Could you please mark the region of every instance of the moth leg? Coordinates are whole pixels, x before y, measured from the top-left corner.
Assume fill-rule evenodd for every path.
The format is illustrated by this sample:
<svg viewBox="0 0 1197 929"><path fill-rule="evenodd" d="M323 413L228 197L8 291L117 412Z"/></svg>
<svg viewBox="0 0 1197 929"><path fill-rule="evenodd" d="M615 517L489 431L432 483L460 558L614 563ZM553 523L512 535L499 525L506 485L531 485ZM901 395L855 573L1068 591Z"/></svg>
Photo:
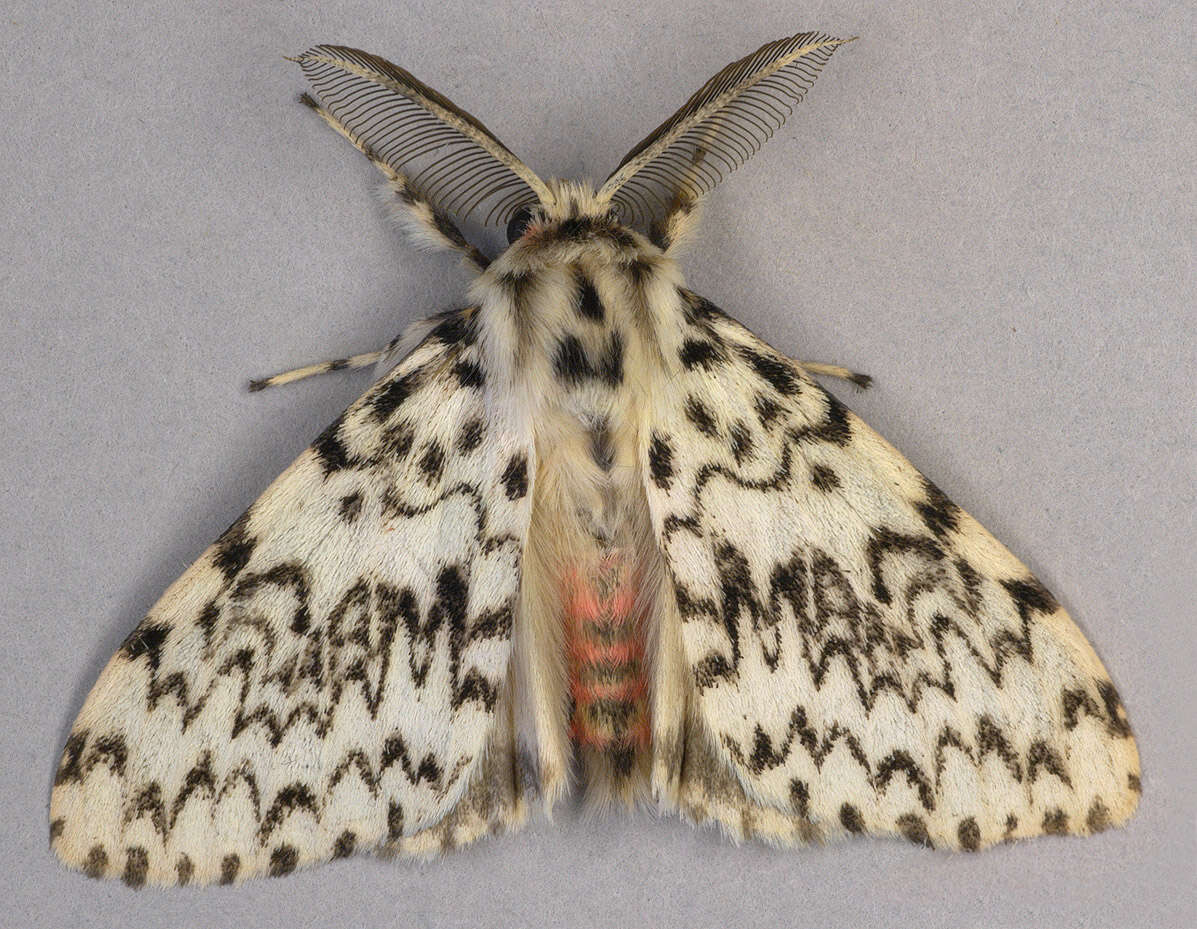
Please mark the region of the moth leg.
<svg viewBox="0 0 1197 929"><path fill-rule="evenodd" d="M264 378L251 380L248 389L253 392L340 370L364 368L376 364L393 351L400 340L395 339L382 349L337 359L328 360L278 373Z"/></svg>
<svg viewBox="0 0 1197 929"><path fill-rule="evenodd" d="M868 389L872 383L872 376L840 366L821 363L795 360L795 363L809 374L836 378L850 381L861 389Z"/></svg>
<svg viewBox="0 0 1197 929"><path fill-rule="evenodd" d="M414 190L406 176L397 171L384 161L366 144L359 139L336 117L307 92L300 95L300 102L312 109L333 129L345 138L367 157L386 178L388 186L405 212L404 225L420 244L433 249L455 251L461 254L465 265L480 273L489 265L490 259L475 246L471 244L451 218Z"/></svg>

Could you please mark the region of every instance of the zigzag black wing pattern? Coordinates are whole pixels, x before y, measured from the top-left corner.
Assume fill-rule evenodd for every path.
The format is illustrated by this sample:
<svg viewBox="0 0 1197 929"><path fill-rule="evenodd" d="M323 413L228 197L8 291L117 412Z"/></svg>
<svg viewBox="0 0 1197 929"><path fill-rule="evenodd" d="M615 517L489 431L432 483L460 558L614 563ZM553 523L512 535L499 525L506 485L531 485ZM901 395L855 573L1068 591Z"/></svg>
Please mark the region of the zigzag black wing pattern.
<svg viewBox="0 0 1197 929"><path fill-rule="evenodd" d="M228 882L259 874L284 874L300 866L379 846L407 849L448 823L461 833L440 837L451 844L515 821L520 798L468 787L493 765L511 739L504 684L529 506L527 475L533 474L530 438L486 387L486 369L467 309L447 317L415 351L332 424L167 591L107 665L76 721L56 777L51 804L51 844L65 863L96 876L121 876L130 884Z"/></svg>
<svg viewBox="0 0 1197 929"><path fill-rule="evenodd" d="M717 819L734 832L790 841L850 833L892 834L935 846L974 850L1000 841L1044 833L1091 833L1127 820L1139 801L1139 759L1125 713L1105 668L1065 611L1019 561L872 430L786 358L705 301L687 293L683 338L655 395L643 463L652 518L676 597L686 660L693 671L693 724L711 736L706 750L687 733L690 763L681 785L681 806L699 819Z"/></svg>

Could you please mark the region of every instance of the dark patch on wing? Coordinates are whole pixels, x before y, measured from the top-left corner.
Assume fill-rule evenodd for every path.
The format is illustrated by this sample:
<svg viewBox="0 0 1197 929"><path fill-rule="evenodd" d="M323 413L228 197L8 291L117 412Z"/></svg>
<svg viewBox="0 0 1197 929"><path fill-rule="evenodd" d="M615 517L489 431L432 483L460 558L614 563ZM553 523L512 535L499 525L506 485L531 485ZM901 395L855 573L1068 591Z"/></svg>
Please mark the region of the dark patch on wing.
<svg viewBox="0 0 1197 929"><path fill-rule="evenodd" d="M758 394L754 400L754 408L758 418L763 427L767 429L781 417L783 412L782 408L776 401L764 394Z"/></svg>
<svg viewBox="0 0 1197 929"><path fill-rule="evenodd" d="M474 418L464 424L458 437L456 445L458 451L463 454L468 454L480 446L484 433L484 424L480 419Z"/></svg>
<svg viewBox="0 0 1197 929"><path fill-rule="evenodd" d="M131 888L138 889L145 885L148 871L148 852L143 846L134 846L127 849L126 856L126 865L122 877L122 881Z"/></svg>
<svg viewBox="0 0 1197 929"><path fill-rule="evenodd" d="M912 812L898 817L896 824L903 837L913 843L928 848L934 847L928 832L927 825L922 817Z"/></svg>
<svg viewBox="0 0 1197 929"><path fill-rule="evenodd" d="M418 464L419 468L427 483L432 484L441 478L444 469L445 459L445 451L438 441L430 441L426 446Z"/></svg>
<svg viewBox="0 0 1197 929"><path fill-rule="evenodd" d="M327 427L316 439L311 445L319 460L325 476L353 466L354 461L342 442L339 435L340 428L344 420L343 415Z"/></svg>
<svg viewBox="0 0 1197 929"><path fill-rule="evenodd" d="M333 858L336 859L346 858L353 854L356 848L357 838L355 833L350 830L346 830L337 838L333 851Z"/></svg>
<svg viewBox="0 0 1197 929"><path fill-rule="evenodd" d="M527 459L523 453L517 453L511 457L502 475L501 480L505 488L507 498L512 501L522 499L528 493Z"/></svg>
<svg viewBox="0 0 1197 929"><path fill-rule="evenodd" d="M726 354L721 346L708 339L687 338L683 343L679 353L679 359L685 369L692 370L697 367L709 370L726 361Z"/></svg>
<svg viewBox="0 0 1197 929"><path fill-rule="evenodd" d="M840 481L834 470L827 466L823 465L814 465L811 470L811 480L813 485L821 491L826 493L836 489L840 486Z"/></svg>
<svg viewBox="0 0 1197 929"><path fill-rule="evenodd" d="M369 403L373 417L380 422L387 420L417 389L423 377L423 371L419 369L409 372L386 383L370 398Z"/></svg>
<svg viewBox="0 0 1197 929"><path fill-rule="evenodd" d="M935 535L941 536L957 528L961 510L931 481L923 477L924 492L926 498L924 502L917 504L918 511L924 522Z"/></svg>
<svg viewBox="0 0 1197 929"><path fill-rule="evenodd" d="M654 431L651 439L649 451L649 463L650 473L655 484L663 490L668 490L673 476L673 453L667 437L660 433Z"/></svg>
<svg viewBox="0 0 1197 929"><path fill-rule="evenodd" d="M704 403L694 395L690 395L686 400L684 411L686 416L698 431L711 438L717 438L719 434L718 426L714 415Z"/></svg>
<svg viewBox="0 0 1197 929"><path fill-rule="evenodd" d="M231 884L235 881L241 866L241 862L239 856L235 854L228 854L222 859L221 868L221 875L219 883L226 886Z"/></svg>
<svg viewBox="0 0 1197 929"><path fill-rule="evenodd" d="M454 372L462 388L479 389L485 384L484 373L479 365L475 362L467 360L460 360L454 368Z"/></svg>
<svg viewBox="0 0 1197 929"><path fill-rule="evenodd" d="M395 462L403 461L410 452L415 436L415 428L411 423L405 420L400 421L386 426L382 433L377 456L389 459Z"/></svg>
<svg viewBox="0 0 1197 929"><path fill-rule="evenodd" d="M224 574L227 581L233 580L246 566L257 544L257 540L248 533L249 510L248 510L223 532L216 542L213 563Z"/></svg>
<svg viewBox="0 0 1197 929"><path fill-rule="evenodd" d="M293 872L298 864L298 850L291 844L281 844L274 849L271 854L269 875L273 877L284 876Z"/></svg>
<svg viewBox="0 0 1197 929"><path fill-rule="evenodd" d="M960 821L957 830L957 837L961 847L967 851L977 851L980 847L981 834L979 826L974 817L969 817Z"/></svg>
<svg viewBox="0 0 1197 929"><path fill-rule="evenodd" d="M738 352L744 360L748 362L757 375L767 382L780 394L787 397L796 395L801 391L802 382L790 364L778 358L769 356L750 347L737 345Z"/></svg>
<svg viewBox="0 0 1197 929"><path fill-rule="evenodd" d="M156 672L159 668L160 664L162 646L172 629L169 625L150 622L147 618L126 639L121 647L120 652L126 660L132 661L143 656L147 657L151 669Z"/></svg>
<svg viewBox="0 0 1197 929"><path fill-rule="evenodd" d="M472 345L476 341L477 335L475 320L476 314L470 308L452 311L445 314L443 320L430 331L428 338L434 339L446 345Z"/></svg>
<svg viewBox="0 0 1197 929"><path fill-rule="evenodd" d="M354 522L360 515L363 502L363 498L361 492L355 492L341 498L339 505L339 511L341 519L346 522Z"/></svg>

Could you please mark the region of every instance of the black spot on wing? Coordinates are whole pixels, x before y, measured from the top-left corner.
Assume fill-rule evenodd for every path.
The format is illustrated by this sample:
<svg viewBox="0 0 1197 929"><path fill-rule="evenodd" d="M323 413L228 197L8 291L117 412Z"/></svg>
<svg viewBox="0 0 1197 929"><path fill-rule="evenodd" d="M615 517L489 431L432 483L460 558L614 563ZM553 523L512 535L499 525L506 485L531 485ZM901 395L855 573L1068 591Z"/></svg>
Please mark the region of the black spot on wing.
<svg viewBox="0 0 1197 929"><path fill-rule="evenodd" d="M379 456L398 462L404 460L410 452L415 436L414 426L405 419L386 426L382 434L378 451Z"/></svg>
<svg viewBox="0 0 1197 929"><path fill-rule="evenodd" d="M360 515L362 507L363 498L361 492L356 492L342 497L339 504L339 511L341 519L346 522L354 522Z"/></svg>
<svg viewBox="0 0 1197 929"><path fill-rule="evenodd" d="M372 414L378 421L386 421L413 394L420 383L423 373L419 370L409 372L386 383L370 398L369 403Z"/></svg>
<svg viewBox="0 0 1197 929"><path fill-rule="evenodd" d="M220 885L230 885L234 882L241 867L241 862L239 856L235 854L228 854L222 859Z"/></svg>
<svg viewBox="0 0 1197 929"><path fill-rule="evenodd" d="M791 438L797 442L821 442L843 446L848 444L852 437L852 430L849 410L835 397L821 388L817 388L826 400L827 408L822 421L791 430Z"/></svg>
<svg viewBox="0 0 1197 929"><path fill-rule="evenodd" d="M337 471L351 467L354 463L351 456L340 439L340 429L343 422L343 417L339 417L322 432L311 445L320 462L323 472L327 476Z"/></svg>
<svg viewBox="0 0 1197 929"><path fill-rule="evenodd" d="M482 369L478 364L472 361L462 360L454 367L454 373L460 385L465 388L476 389L483 387L485 379Z"/></svg>
<svg viewBox="0 0 1197 929"><path fill-rule="evenodd" d="M480 419L474 418L464 424L458 436L456 447L461 454L467 454L478 448L482 441L485 427Z"/></svg>
<svg viewBox="0 0 1197 929"><path fill-rule="evenodd" d="M1110 732L1118 737L1129 738L1132 733L1126 713L1117 690L1110 680L1097 680L1096 685L1106 711L1107 723Z"/></svg>
<svg viewBox="0 0 1197 929"><path fill-rule="evenodd" d="M84 864L83 869L87 876L93 878L99 878L105 875L108 862L108 856L102 844L96 844L90 849Z"/></svg>
<svg viewBox="0 0 1197 929"><path fill-rule="evenodd" d="M667 437L658 432L654 432L651 439L649 450L649 469L654 482L660 489L669 490L673 474L673 452Z"/></svg>
<svg viewBox="0 0 1197 929"><path fill-rule="evenodd" d="M215 565L229 581L236 577L248 562L257 544L257 540L248 533L249 510L235 521L220 537L215 544L213 560Z"/></svg>
<svg viewBox="0 0 1197 929"><path fill-rule="evenodd" d="M690 370L696 368L711 369L726 360L726 355L721 346L708 339L700 339L688 338L683 343L679 353L679 359L685 369Z"/></svg>
<svg viewBox="0 0 1197 929"><path fill-rule="evenodd" d="M402 838L403 834L404 820L404 814L401 804L397 801L392 799L388 805L388 840L394 842Z"/></svg>
<svg viewBox="0 0 1197 929"><path fill-rule="evenodd" d="M1066 835L1069 831L1069 820L1066 812L1059 808L1048 811L1045 815L1042 824L1043 832L1050 835Z"/></svg>
<svg viewBox="0 0 1197 929"><path fill-rule="evenodd" d="M418 465L427 483L432 484L442 477L445 461L445 453L443 447L437 441L430 441L425 448L420 458Z"/></svg>
<svg viewBox="0 0 1197 929"><path fill-rule="evenodd" d="M122 881L131 888L138 889L145 885L148 871L148 852L143 846L134 846L129 848L126 853L126 865L122 877Z"/></svg>
<svg viewBox="0 0 1197 929"><path fill-rule="evenodd" d="M513 501L523 498L528 493L527 459L523 453L517 453L511 457L502 475L501 480L504 486L507 498Z"/></svg>
<svg viewBox="0 0 1197 929"><path fill-rule="evenodd" d="M926 500L916 506L924 522L933 533L939 536L956 529L961 511L936 485L924 477L923 482Z"/></svg>
<svg viewBox="0 0 1197 929"><path fill-rule="evenodd" d="M281 844L272 851L270 863L270 876L275 877L283 876L292 873L296 868L298 861L298 850L291 844Z"/></svg>
<svg viewBox="0 0 1197 929"><path fill-rule="evenodd" d="M711 438L717 438L719 434L717 422L714 415L702 401L694 395L690 395L686 401L684 409L685 415L699 432Z"/></svg>
<svg viewBox="0 0 1197 929"><path fill-rule="evenodd" d="M809 804L810 794L809 787L806 782L796 778L791 780L790 787L790 800L791 808L798 817L804 819L809 818Z"/></svg>
<svg viewBox="0 0 1197 929"><path fill-rule="evenodd" d="M923 818L916 814L910 813L898 817L896 824L903 837L915 844L928 848L934 847L928 832L927 826Z"/></svg>
<svg viewBox="0 0 1197 929"><path fill-rule="evenodd" d="M783 409L773 398L763 394L757 394L754 400L754 409L761 424L764 428L768 429L782 417Z"/></svg>
<svg viewBox="0 0 1197 929"><path fill-rule="evenodd" d="M1012 579L1002 580L1001 583L1011 597L1024 620L1029 619L1031 611L1048 615L1059 609L1059 604L1041 583L1035 577L1029 576L1020 580Z"/></svg>
<svg viewBox="0 0 1197 929"><path fill-rule="evenodd" d="M337 859L349 857L355 851L356 847L357 838L354 832L350 830L344 830L336 841L333 852L333 858Z"/></svg>
<svg viewBox="0 0 1197 929"><path fill-rule="evenodd" d="M463 309L449 312L445 314L443 320L430 331L428 338L434 339L446 345L472 345L476 340L476 327L474 321L474 314L471 310Z"/></svg>
<svg viewBox="0 0 1197 929"><path fill-rule="evenodd" d="M839 813L840 822L847 831L852 834L861 834L864 830L864 824L863 819L858 809L850 804L846 803L841 806Z"/></svg>
<svg viewBox="0 0 1197 929"><path fill-rule="evenodd" d="M824 465L814 465L811 470L811 480L813 485L820 490L824 492L829 492L836 489L840 486L840 481L834 470Z"/></svg>
<svg viewBox="0 0 1197 929"><path fill-rule="evenodd" d="M685 288L679 288L678 292L683 304L684 313L687 322L693 324L697 322L710 320L718 318L727 318L725 313L708 300Z"/></svg>
<svg viewBox="0 0 1197 929"><path fill-rule="evenodd" d="M977 851L980 846L981 835L979 826L974 817L968 817L959 822L957 830L957 837L962 849L969 851Z"/></svg>
<svg viewBox="0 0 1197 929"><path fill-rule="evenodd" d="M157 671L159 667L162 647L171 630L172 626L144 621L130 634L122 645L120 652L126 660L132 661L145 655L152 670Z"/></svg>
<svg viewBox="0 0 1197 929"><path fill-rule="evenodd" d="M1086 825L1090 833L1095 834L1104 831L1110 827L1111 823L1110 811L1099 797L1092 802L1086 818Z"/></svg>
<svg viewBox="0 0 1197 929"><path fill-rule="evenodd" d="M780 394L791 397L801 391L801 381L790 364L778 358L769 356L747 346L739 346L738 351L741 356L750 366L757 375L767 382Z"/></svg>

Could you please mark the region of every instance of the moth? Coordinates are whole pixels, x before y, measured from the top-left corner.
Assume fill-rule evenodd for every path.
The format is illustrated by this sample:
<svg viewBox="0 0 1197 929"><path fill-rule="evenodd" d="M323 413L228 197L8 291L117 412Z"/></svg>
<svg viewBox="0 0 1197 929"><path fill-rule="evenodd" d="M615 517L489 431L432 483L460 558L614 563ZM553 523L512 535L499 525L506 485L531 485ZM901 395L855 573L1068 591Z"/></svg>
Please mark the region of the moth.
<svg viewBox="0 0 1197 929"><path fill-rule="evenodd" d="M422 243L455 252L475 272L465 305L422 321L384 349L267 378L258 388L329 370L378 364L383 373L160 598L104 669L73 727L55 778L50 807L51 846L67 866L132 884L225 884L370 850L432 855L519 827L537 806L549 811L578 783L595 805L647 803L730 834L789 846L852 834L896 836L934 848L972 850L1039 834L1095 833L1128 820L1140 797L1139 759L1125 711L1103 664L1063 608L1016 558L811 376L865 378L838 367L790 360L684 284L677 255L696 225L700 200L780 127L842 41L809 31L771 42L722 70L633 148L602 185L539 178L475 118L395 64L351 48L322 44L295 58L313 88L302 100L380 168L395 205ZM507 226L508 248L492 260L460 231L466 218Z"/></svg>

